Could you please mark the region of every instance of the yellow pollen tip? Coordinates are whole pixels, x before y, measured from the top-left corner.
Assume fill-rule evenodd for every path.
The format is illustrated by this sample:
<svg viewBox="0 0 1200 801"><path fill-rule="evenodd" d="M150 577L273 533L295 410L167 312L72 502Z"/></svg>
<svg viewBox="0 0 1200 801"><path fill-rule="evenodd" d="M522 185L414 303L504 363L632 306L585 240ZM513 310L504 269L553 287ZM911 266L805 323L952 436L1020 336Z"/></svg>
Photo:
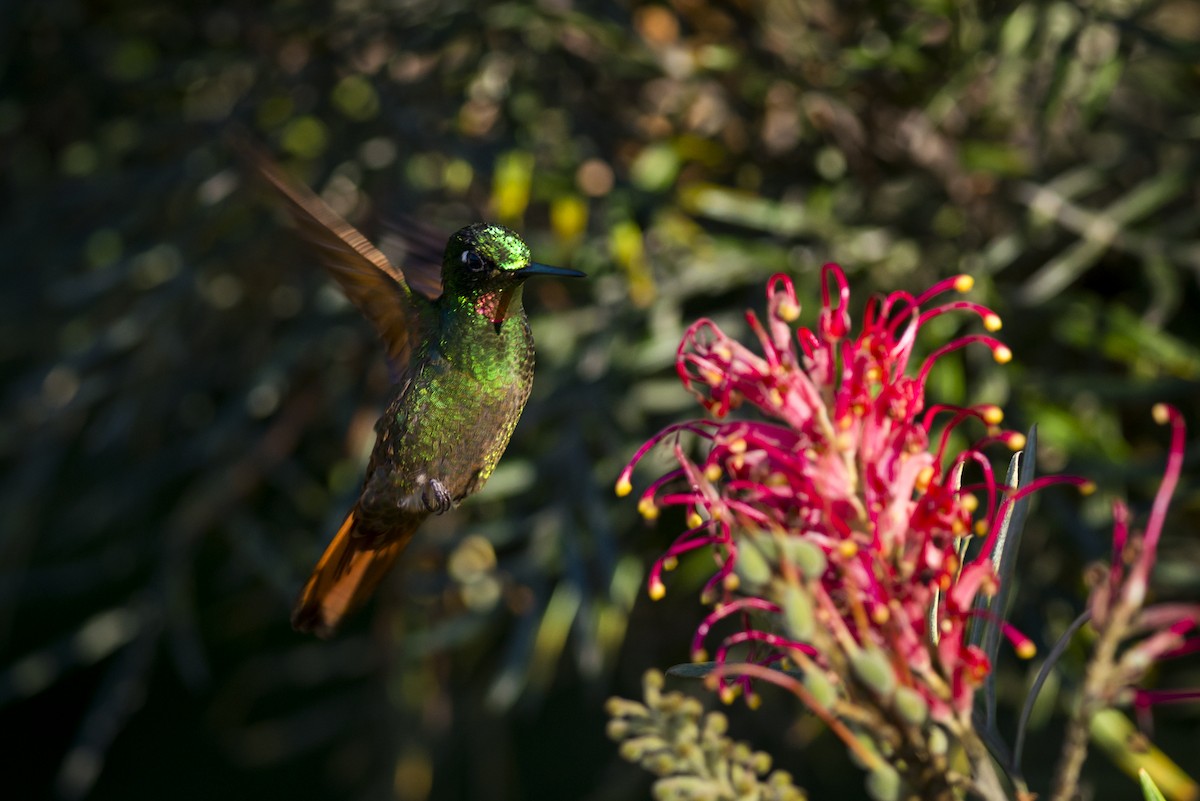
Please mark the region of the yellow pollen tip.
<svg viewBox="0 0 1200 801"><path fill-rule="evenodd" d="M704 378L707 383L713 386L718 386L724 382L724 375L718 371L712 370L708 370L704 372Z"/></svg>
<svg viewBox="0 0 1200 801"><path fill-rule="evenodd" d="M651 521L656 519L659 515L659 510L655 504L653 498L649 497L645 497L638 503L638 511L646 520Z"/></svg>
<svg viewBox="0 0 1200 801"><path fill-rule="evenodd" d="M722 475L723 471L720 465L714 463L709 465L705 468L704 477L711 482L717 481Z"/></svg>
<svg viewBox="0 0 1200 801"><path fill-rule="evenodd" d="M890 620L890 613L887 607L881 605L875 607L871 613L871 620L877 625L882 625L886 623Z"/></svg>
<svg viewBox="0 0 1200 801"><path fill-rule="evenodd" d="M669 572L674 570L678 567L679 561L677 557L673 556L668 556L663 559L661 563L663 570Z"/></svg>
<svg viewBox="0 0 1200 801"><path fill-rule="evenodd" d="M777 314L780 319L789 323L794 322L799 318L800 312L800 308L798 304L790 300L784 300L777 306Z"/></svg>
<svg viewBox="0 0 1200 801"><path fill-rule="evenodd" d="M730 573L723 580L723 585L726 590L732 592L740 588L740 579L736 574Z"/></svg>
<svg viewBox="0 0 1200 801"><path fill-rule="evenodd" d="M745 440L741 438L730 441L727 447L730 452L734 454L740 454L746 452L748 446Z"/></svg>
<svg viewBox="0 0 1200 801"><path fill-rule="evenodd" d="M975 523L974 528L975 534L978 536L983 536L987 533L988 527L986 521L980 520Z"/></svg>
<svg viewBox="0 0 1200 801"><path fill-rule="evenodd" d="M760 708L762 704L762 699L760 695L756 693L750 693L746 698L746 705L752 710L756 710Z"/></svg>
<svg viewBox="0 0 1200 801"><path fill-rule="evenodd" d="M784 400L782 393L777 388L772 388L768 394L768 401L770 405L777 407L783 406Z"/></svg>
<svg viewBox="0 0 1200 801"><path fill-rule="evenodd" d="M966 527L960 520L954 520L951 524L951 533L957 536L961 536Z"/></svg>
<svg viewBox="0 0 1200 801"><path fill-rule="evenodd" d="M719 693L719 697L722 703L729 705L738 697L739 693L736 687L727 685L727 686L722 687Z"/></svg>
<svg viewBox="0 0 1200 801"><path fill-rule="evenodd" d="M838 545L838 551L841 556L847 559L852 558L857 555L859 548L857 543L852 540L845 540Z"/></svg>
<svg viewBox="0 0 1200 801"><path fill-rule="evenodd" d="M1004 420L1004 414L1002 408L992 405L981 410L982 419L989 425L998 425Z"/></svg>
<svg viewBox="0 0 1200 801"><path fill-rule="evenodd" d="M1032 659L1037 654L1037 649L1034 643L1030 641L1023 641L1016 649L1016 653L1018 657L1025 660Z"/></svg>
<svg viewBox="0 0 1200 801"><path fill-rule="evenodd" d="M1097 488L1096 483L1089 481L1079 486L1080 493L1085 496L1089 496L1095 492Z"/></svg>
<svg viewBox="0 0 1200 801"><path fill-rule="evenodd" d="M655 580L649 587L649 597L655 601L661 600L666 595L666 589L664 584L660 581Z"/></svg>
<svg viewBox="0 0 1200 801"><path fill-rule="evenodd" d="M691 653L691 658L693 662L698 663L704 662L708 660L708 655L705 649L701 648L698 648Z"/></svg>
<svg viewBox="0 0 1200 801"><path fill-rule="evenodd" d="M703 525L703 519L697 512L693 511L688 516L686 523L689 528L697 528Z"/></svg>
<svg viewBox="0 0 1200 801"><path fill-rule="evenodd" d="M960 274L955 280L954 285L954 289L960 293L965 293L970 291L974 285L974 278L965 274Z"/></svg>
<svg viewBox="0 0 1200 801"><path fill-rule="evenodd" d="M1002 321L998 314L990 313L984 316L983 323L986 330L993 332L1000 330L1002 327Z"/></svg>
<svg viewBox="0 0 1200 801"><path fill-rule="evenodd" d="M934 476L935 472L933 466L925 466L918 474L915 481L916 487L919 491L923 491L927 490Z"/></svg>
<svg viewBox="0 0 1200 801"><path fill-rule="evenodd" d="M1015 432L1009 439L1007 444L1010 449L1014 451L1018 451L1024 449L1027 443L1026 435Z"/></svg>
<svg viewBox="0 0 1200 801"><path fill-rule="evenodd" d="M993 350L993 357L996 362L1000 364L1005 364L1012 360L1012 352L1007 346L999 345Z"/></svg>
<svg viewBox="0 0 1200 801"><path fill-rule="evenodd" d="M630 494L632 490L632 484L628 477L622 476L616 484L615 489L617 497L624 497Z"/></svg>
<svg viewBox="0 0 1200 801"><path fill-rule="evenodd" d="M1170 417L1167 405L1162 403L1156 403L1152 408L1152 416L1155 422L1161 425L1165 425L1170 421Z"/></svg>
<svg viewBox="0 0 1200 801"><path fill-rule="evenodd" d="M978 498L974 494L966 493L961 496L960 501L961 506L968 512L972 513L978 509L979 503Z"/></svg>

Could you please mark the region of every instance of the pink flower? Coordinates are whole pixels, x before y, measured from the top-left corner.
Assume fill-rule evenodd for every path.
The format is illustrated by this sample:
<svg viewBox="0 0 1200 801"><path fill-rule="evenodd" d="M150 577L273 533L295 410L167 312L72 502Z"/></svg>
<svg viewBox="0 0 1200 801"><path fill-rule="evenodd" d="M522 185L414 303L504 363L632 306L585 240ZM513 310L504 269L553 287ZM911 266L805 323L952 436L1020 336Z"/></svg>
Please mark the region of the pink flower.
<svg viewBox="0 0 1200 801"><path fill-rule="evenodd" d="M1109 669L1097 672L1098 694L1110 702L1123 694L1130 694L1144 728L1149 728L1149 709L1155 703L1200 699L1200 690L1152 691L1134 687L1156 661L1200 651L1200 604L1164 603L1145 606L1150 574L1157 557L1157 550L1170 500L1179 479L1184 455L1185 427L1178 409L1159 403L1153 410L1157 422L1173 426L1167 467L1144 531L1129 532L1129 509L1121 502L1114 504L1113 549L1110 566L1093 588L1089 601L1090 622L1098 631L1113 631L1112 640L1131 638L1121 655L1112 654L1113 662Z"/></svg>
<svg viewBox="0 0 1200 801"><path fill-rule="evenodd" d="M738 659L765 665L786 661L834 675L836 665L857 665L884 654L888 675L879 686L861 679L881 696L903 686L917 693L935 718L968 721L974 691L991 671L985 653L965 638L977 597L997 591L989 542L1009 503L1051 481L1086 485L1075 478L1042 479L1016 493L1005 493L982 450L998 441L1015 450L1024 447L1023 435L998 428L1003 413L993 405L968 408L926 404L926 380L937 359L972 343L989 348L998 363L1011 359L1010 350L991 336L973 333L951 340L918 364L911 363L918 331L932 318L954 310L976 314L989 332L1000 329L1000 318L985 306L962 300L931 302L951 291L968 292L974 281L964 274L938 283L917 297L900 291L869 301L856 334L848 311L849 291L843 270L831 263L822 269L822 301L815 328L792 329L801 312L791 280L778 274L767 283L767 320L746 313L760 353L728 337L712 320L700 319L686 331L677 356L678 375L714 418L669 426L641 447L617 480L618 495L630 493L633 468L652 447L671 444L678 467L652 483L638 502L642 515L653 520L663 507L682 506L689 526L652 566L648 590L654 599L666 593L663 577L690 550L709 548L717 567L703 594L715 606L696 631L693 657L706 659L705 643L726 617L741 621L743 630L719 640L715 661L725 664L731 647L749 645L749 654ZM982 422L987 435L959 454L948 453L949 433L969 421ZM963 565L958 544L971 533L987 538L979 556ZM707 443L705 452L694 460L680 442L685 431ZM757 408L755 419L729 419L730 412L745 404ZM720 674L724 696L746 684ZM1032 643L1009 629L1019 652L1031 653ZM980 477L975 484L959 486L964 467Z"/></svg>

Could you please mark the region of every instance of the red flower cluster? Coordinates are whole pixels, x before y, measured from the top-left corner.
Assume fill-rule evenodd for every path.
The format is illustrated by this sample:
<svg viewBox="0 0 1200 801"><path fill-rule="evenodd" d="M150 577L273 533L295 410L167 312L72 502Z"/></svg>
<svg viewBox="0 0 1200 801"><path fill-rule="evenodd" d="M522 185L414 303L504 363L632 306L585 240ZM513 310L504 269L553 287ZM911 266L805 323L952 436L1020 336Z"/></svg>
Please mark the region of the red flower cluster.
<svg viewBox="0 0 1200 801"><path fill-rule="evenodd" d="M1093 588L1089 601L1091 624L1099 631L1113 629L1130 638L1123 653L1112 653L1113 665L1108 671L1094 673L1100 680L1094 691L1108 701L1126 700L1121 697L1129 694L1145 729L1149 727L1148 711L1153 704L1199 699L1200 689L1148 690L1134 687L1157 661L1200 651L1200 604L1166 603L1145 606L1150 574L1157 559L1157 550L1170 500L1179 479L1184 455L1185 427L1178 409L1160 403L1153 410L1157 422L1172 425L1172 439L1166 472L1155 499L1145 530L1130 533L1128 508L1119 501L1114 506L1113 548L1110 565Z"/></svg>
<svg viewBox="0 0 1200 801"><path fill-rule="evenodd" d="M1051 481L1086 484L1074 478L1041 479L1017 493L1005 492L981 449L997 441L1020 450L1024 436L997 428L1003 417L997 406L963 408L925 403L926 380L934 363L945 354L974 343L989 348L998 363L1010 360L1010 350L993 337L977 333L953 339L910 370L916 335L928 320L952 310L975 313L989 332L1000 329L1000 318L988 308L961 299L928 305L949 291L967 292L974 282L965 274L940 282L918 297L901 291L869 301L856 334L848 312L849 290L843 270L831 263L822 269L822 301L816 327L792 330L801 310L791 280L780 274L768 281L766 322L750 312L746 317L761 346L761 355L730 338L712 320L700 319L685 334L676 359L679 376L716 420L699 420L668 427L642 446L617 480L618 495L630 493L633 468L651 448L670 439L679 466L653 483L640 498L639 511L652 520L662 507L684 507L689 527L653 565L648 588L654 599L666 593L662 578L688 550L710 547L718 568L704 590L715 608L696 631L693 657L706 659L705 641L716 622L737 613L745 628L721 640L714 658L724 664L733 645L753 643L746 661L766 665L788 660L831 672L834 665L885 660L887 671L879 692L915 692L935 718L968 721L973 693L991 669L986 655L964 636L978 596L994 594L998 584L990 559L990 538L1013 500ZM959 454L946 453L951 432L968 420L983 421L988 435ZM979 556L963 565L958 544L968 534L987 536ZM709 443L701 459L691 458L678 440L687 431ZM726 419L741 404L753 405L766 419ZM976 485L959 486L964 466L982 477ZM1033 644L1009 630L1020 651L1031 652ZM730 697L736 684L723 677L723 692ZM934 421L941 435L933 442Z"/></svg>

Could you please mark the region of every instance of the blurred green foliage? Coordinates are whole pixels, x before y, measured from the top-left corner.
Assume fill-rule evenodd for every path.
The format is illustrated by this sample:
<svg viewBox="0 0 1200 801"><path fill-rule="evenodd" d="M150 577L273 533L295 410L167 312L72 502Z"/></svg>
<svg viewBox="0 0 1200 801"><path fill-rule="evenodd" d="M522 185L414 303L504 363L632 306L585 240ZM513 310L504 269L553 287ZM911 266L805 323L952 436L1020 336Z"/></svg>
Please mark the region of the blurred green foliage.
<svg viewBox="0 0 1200 801"><path fill-rule="evenodd" d="M137 797L644 798L647 781L604 741L602 697L635 688L643 668L682 662L698 610L684 564L666 601L650 608L641 586L645 557L663 543L610 494L613 478L635 446L663 424L695 413L670 368L681 330L702 313L734 326L772 271L787 270L813 298L819 264L836 259L851 273L859 303L873 289L919 288L961 270L977 276L979 296L1003 313L1015 363L998 369L980 351L933 377L942 399L1005 404L1012 426L1041 425L1041 469L1081 472L1143 504L1163 461L1165 437L1149 421L1153 401L1175 402L1200 432L1200 10L1187 0L993 3L682 0L660 3L465 3L428 0L172 4L17 0L0 21L0 247L0 367L4 377L0 428L0 730L27 738L4 752L17 797ZM527 302L540 348L535 393L497 475L463 510L426 525L384 597L333 643L309 642L287 629L290 600L354 495L389 378L373 335L245 180L221 136L231 121L251 130L373 238L403 237L407 220L447 231L482 217L522 228L539 260L585 269L588 282L531 284ZM1015 622L1043 643L1054 640L1078 607L1080 566L1106 550L1104 497L1079 510L1047 492L1028 529ZM811 723L773 705L733 723L776 754L817 797L857 791L861 781ZM1164 547L1163 592L1193 599L1200 591L1199 503L1193 469ZM1161 745L1183 761L1199 731L1195 711L1163 710ZM1034 785L1054 750L1055 718L1046 715L1025 759ZM1091 764L1096 798L1132 792L1101 759ZM1028 666L1002 663L1001 703L1019 700ZM1196 668L1164 671L1163 683L1198 686Z"/></svg>

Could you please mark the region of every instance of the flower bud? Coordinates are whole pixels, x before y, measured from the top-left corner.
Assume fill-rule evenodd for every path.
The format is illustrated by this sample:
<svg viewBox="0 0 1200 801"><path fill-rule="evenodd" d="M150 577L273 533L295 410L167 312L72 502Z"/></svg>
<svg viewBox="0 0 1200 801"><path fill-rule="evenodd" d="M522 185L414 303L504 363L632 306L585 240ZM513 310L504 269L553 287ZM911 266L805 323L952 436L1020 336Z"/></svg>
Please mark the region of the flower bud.
<svg viewBox="0 0 1200 801"><path fill-rule="evenodd" d="M828 709L838 700L838 688L825 672L819 669L814 669L806 672L803 681L806 688L812 695L817 703L822 707Z"/></svg>
<svg viewBox="0 0 1200 801"><path fill-rule="evenodd" d="M792 638L802 642L810 641L815 627L813 600L810 593L800 587L790 583L784 589L780 600L786 629Z"/></svg>
<svg viewBox="0 0 1200 801"><path fill-rule="evenodd" d="M860 650L851 657L851 666L857 678L873 691L881 698L890 698L895 690L897 681L894 669L885 654L876 648L865 648Z"/></svg>
<svg viewBox="0 0 1200 801"><path fill-rule="evenodd" d="M680 801L684 799L691 801L718 801L721 797L721 789L710 778L696 776L680 775L661 779L654 784L653 791L653 798L657 801Z"/></svg>
<svg viewBox="0 0 1200 801"><path fill-rule="evenodd" d="M621 756L628 761L636 762L667 747L667 742L660 737L652 735L645 735L625 740L621 745L619 749Z"/></svg>
<svg viewBox="0 0 1200 801"><path fill-rule="evenodd" d="M897 771L889 765L882 765L869 773L866 780L866 788L873 801L899 801L903 783Z"/></svg>
<svg viewBox="0 0 1200 801"><path fill-rule="evenodd" d="M911 725L920 726L927 718L929 710L928 705L920 693L916 690L907 686L899 686L893 698L893 703L897 712L903 721Z"/></svg>
<svg viewBox="0 0 1200 801"><path fill-rule="evenodd" d="M705 728L704 733L706 739L715 739L726 733L728 729L728 721L724 714L719 712L709 712L705 718Z"/></svg>
<svg viewBox="0 0 1200 801"><path fill-rule="evenodd" d="M610 739L619 741L625 739L630 732L631 728L629 722L623 719L609 720L606 726L606 734Z"/></svg>
<svg viewBox="0 0 1200 801"><path fill-rule="evenodd" d="M647 717L649 712L645 706L638 702L614 696L609 698L605 704L605 711L611 717Z"/></svg>
<svg viewBox="0 0 1200 801"><path fill-rule="evenodd" d="M734 567L736 575L740 578L743 586L748 590L752 592L765 585L771 579L772 569L765 556L759 549L756 543L747 542L737 549L737 557Z"/></svg>
<svg viewBox="0 0 1200 801"><path fill-rule="evenodd" d="M802 574L809 580L816 580L824 574L827 566L827 558L824 552L820 547L809 541L800 537L789 537L785 540L784 549L788 560L799 569Z"/></svg>
<svg viewBox="0 0 1200 801"><path fill-rule="evenodd" d="M928 734L927 743L930 754L934 756L943 756L949 751L949 740L948 736L943 728L935 725L931 727Z"/></svg>
<svg viewBox="0 0 1200 801"><path fill-rule="evenodd" d="M674 760L670 754L666 752L652 754L647 756L641 763L644 768L659 776L668 776L676 772L677 768Z"/></svg>

